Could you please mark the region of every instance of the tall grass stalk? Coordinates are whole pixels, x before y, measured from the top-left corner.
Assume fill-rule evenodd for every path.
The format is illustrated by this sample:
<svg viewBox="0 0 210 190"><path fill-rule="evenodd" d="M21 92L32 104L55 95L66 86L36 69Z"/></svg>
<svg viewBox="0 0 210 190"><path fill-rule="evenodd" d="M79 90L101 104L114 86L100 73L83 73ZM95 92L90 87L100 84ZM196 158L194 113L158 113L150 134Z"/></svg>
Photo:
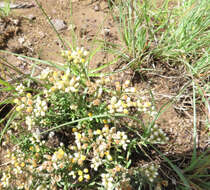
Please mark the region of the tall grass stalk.
<svg viewBox="0 0 210 190"><path fill-rule="evenodd" d="M210 32L209 34L208 29L210 22L210 8L207 0L203 0L201 1L197 1L193 3L192 2L186 6L177 8L178 14L183 9L183 13L176 16L172 16L168 17L168 26L163 27L163 32L161 36L161 39L156 46L153 51L156 55L161 57L164 59L170 60L172 63L181 62L183 63L182 60L195 60L202 55L205 50L208 46L210 42Z"/></svg>
<svg viewBox="0 0 210 190"><path fill-rule="evenodd" d="M39 0L35 0L36 3L42 12L43 14L46 18L55 32L58 38L62 44L65 50L66 49L67 49L66 45L64 41L60 35L51 21L49 17L46 13L42 6L38 1Z"/></svg>

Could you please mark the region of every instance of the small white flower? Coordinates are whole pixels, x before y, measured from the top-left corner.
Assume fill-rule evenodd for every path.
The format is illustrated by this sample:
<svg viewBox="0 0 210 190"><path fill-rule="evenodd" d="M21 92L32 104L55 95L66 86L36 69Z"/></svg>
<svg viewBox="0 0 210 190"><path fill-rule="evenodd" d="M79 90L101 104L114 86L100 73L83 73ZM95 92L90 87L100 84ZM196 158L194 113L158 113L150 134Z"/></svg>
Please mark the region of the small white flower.
<svg viewBox="0 0 210 190"><path fill-rule="evenodd" d="M47 78L50 72L51 72L49 68L44 69L41 73L41 75L39 75L39 79L43 80Z"/></svg>
<svg viewBox="0 0 210 190"><path fill-rule="evenodd" d="M112 109L110 110L109 111L110 115L111 114L115 113L115 111L116 110Z"/></svg>
<svg viewBox="0 0 210 190"><path fill-rule="evenodd" d="M49 134L49 138L52 138L55 134L55 132L51 131Z"/></svg>
<svg viewBox="0 0 210 190"><path fill-rule="evenodd" d="M112 105L116 103L117 101L117 99L114 95L111 99L111 102L110 102Z"/></svg>
<svg viewBox="0 0 210 190"><path fill-rule="evenodd" d="M23 85L24 84L21 84L16 87L16 91L20 94L22 94L24 92L25 88Z"/></svg>

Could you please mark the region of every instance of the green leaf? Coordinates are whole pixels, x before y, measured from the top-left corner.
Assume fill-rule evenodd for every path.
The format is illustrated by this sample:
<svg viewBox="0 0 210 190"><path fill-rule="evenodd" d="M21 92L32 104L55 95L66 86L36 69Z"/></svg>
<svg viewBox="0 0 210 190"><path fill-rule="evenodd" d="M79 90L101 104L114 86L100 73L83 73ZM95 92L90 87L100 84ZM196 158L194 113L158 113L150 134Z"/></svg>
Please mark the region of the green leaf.
<svg viewBox="0 0 210 190"><path fill-rule="evenodd" d="M1 87L0 91L6 91L10 91L15 89L10 83L5 81L5 80L0 79L0 84L6 87L5 90L2 90L5 88L2 89Z"/></svg>
<svg viewBox="0 0 210 190"><path fill-rule="evenodd" d="M188 187L188 190L191 190L191 188L188 181L183 174L183 172L176 166L165 156L161 153L163 152L161 152L156 148L152 145L151 145L163 158L167 163L168 161L168 163L177 174L180 178L184 184L187 189Z"/></svg>

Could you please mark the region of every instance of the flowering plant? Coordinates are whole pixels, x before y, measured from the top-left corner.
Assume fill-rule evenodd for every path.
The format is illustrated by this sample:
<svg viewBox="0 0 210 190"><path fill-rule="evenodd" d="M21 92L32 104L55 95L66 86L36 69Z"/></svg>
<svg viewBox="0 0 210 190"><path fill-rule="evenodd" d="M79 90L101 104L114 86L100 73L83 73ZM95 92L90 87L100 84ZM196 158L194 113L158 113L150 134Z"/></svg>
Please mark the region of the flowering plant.
<svg viewBox="0 0 210 190"><path fill-rule="evenodd" d="M93 189L122 189L125 183L129 190L131 186L130 179L131 171L138 171L142 178L146 178L149 183L153 183L158 174L158 165L153 163L145 164L141 170L132 166L132 152L141 144L146 146L148 144L161 144L166 143L168 139L163 131L156 125L150 122L154 120L156 113L155 108L145 91L139 92L135 87L131 86L131 82L127 80L122 83L117 81L113 82L112 76L94 78L88 77L87 64L87 60L88 52L83 49L78 48L74 51L63 51L62 54L65 60L64 70L60 71L49 68L45 69L37 78L43 85L34 91L28 91L26 87L22 84L17 86L14 101L20 120L16 119L12 125L13 130L19 131L22 126L20 141L15 147L13 151L8 151L6 156L10 161L2 175L0 183L2 188L18 187L16 189L67 189L72 188Z"/></svg>

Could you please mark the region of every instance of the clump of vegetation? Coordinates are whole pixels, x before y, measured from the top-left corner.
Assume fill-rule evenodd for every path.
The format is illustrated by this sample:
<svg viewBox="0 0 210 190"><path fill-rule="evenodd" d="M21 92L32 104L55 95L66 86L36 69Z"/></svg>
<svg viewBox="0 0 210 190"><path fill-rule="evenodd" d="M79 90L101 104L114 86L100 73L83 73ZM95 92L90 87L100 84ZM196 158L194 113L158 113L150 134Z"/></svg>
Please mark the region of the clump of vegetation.
<svg viewBox="0 0 210 190"><path fill-rule="evenodd" d="M154 162L147 163L146 159L140 170L133 166L132 154L138 146L154 144L162 144L167 143L168 139L165 134L153 121L157 113L146 91L138 92L135 87L132 87L130 81L127 80L122 83L118 82L113 83L110 76L103 76L96 78L90 78L87 74L87 64L86 57L89 53L82 48L78 48L74 51L63 51L62 54L65 59L65 63L62 71L49 68L45 69L37 78L42 85L34 89L31 89L22 84L17 85L14 96L14 102L16 106L16 117L11 124L12 128L8 131L14 130L20 136L19 140L11 138L6 143L18 141L12 150L8 150L6 157L10 160L7 164L6 169L3 173L1 179L1 187L6 188L16 187L19 189L56 189L81 188L118 189L125 183L130 186L129 177L135 169L149 184L155 182L158 175L159 164ZM58 144L52 142L55 137L61 137Z"/></svg>
<svg viewBox="0 0 210 190"><path fill-rule="evenodd" d="M192 189L201 190L210 188L209 177L210 158L208 149L204 146L201 154L199 151L197 126L205 123L207 132L209 128L209 74L209 11L208 0L196 1L172 1L166 0L161 3L154 1L116 1L108 0L110 7L118 25L124 46L103 42L107 45L104 49L112 47L110 52L116 55L116 60L89 71L89 61L97 50L88 53L83 47L62 51L61 55L64 59L64 64L59 64L27 57L32 60L52 66L44 69L38 76L34 77L34 70L29 74L25 74L1 57L3 64L1 71L5 75L4 67L12 71L8 76L14 80L6 81L7 77L0 76L0 93L6 94L0 104L0 168L0 189L54 189L96 189L113 190L150 189ZM187 104L191 112L193 122L192 135L193 146L189 158L187 154L177 155L175 150L172 155L164 150L162 144L168 145L169 138L156 122L159 116L165 112L168 106L180 103L183 99L187 99ZM161 107L158 113L155 107L155 92L135 87L130 80L118 80L113 73L125 70L130 67L137 72L141 71L152 72L152 74L177 82L177 91L173 91L173 95L167 95L169 102ZM117 62L123 62L123 67L111 73L98 72ZM172 76L164 70L161 76L161 71L156 68L159 63L176 70L178 76ZM9 0L4 9L0 9L0 16L8 16L10 12ZM12 78L13 71L25 77L20 83L17 78ZM41 5L35 0L38 6L52 26L53 25ZM64 48L68 49L58 32L54 29ZM205 111L205 115L200 113L199 107ZM180 110L185 110L182 104ZM200 120L200 115L205 117ZM166 167L168 171L162 171Z"/></svg>

